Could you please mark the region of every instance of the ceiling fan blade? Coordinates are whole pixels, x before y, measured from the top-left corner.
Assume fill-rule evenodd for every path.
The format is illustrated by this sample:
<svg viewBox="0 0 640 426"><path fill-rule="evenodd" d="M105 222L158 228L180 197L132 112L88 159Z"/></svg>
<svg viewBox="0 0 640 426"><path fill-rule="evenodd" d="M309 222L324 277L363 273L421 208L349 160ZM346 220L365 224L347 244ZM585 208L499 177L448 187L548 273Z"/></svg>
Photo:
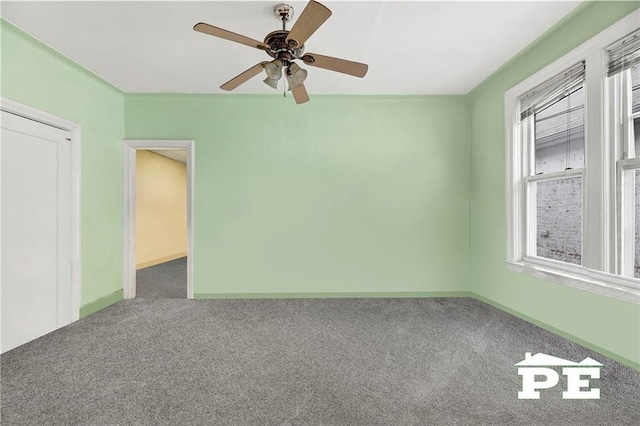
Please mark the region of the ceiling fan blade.
<svg viewBox="0 0 640 426"><path fill-rule="evenodd" d="M294 98L296 102L296 104L301 104L306 102L309 101L309 96L304 85L305 84L301 84L295 88L291 90Z"/></svg>
<svg viewBox="0 0 640 426"><path fill-rule="evenodd" d="M220 86L221 89L229 91L233 90L250 79L254 77L260 73L268 62L264 61L250 68L227 82Z"/></svg>
<svg viewBox="0 0 640 426"><path fill-rule="evenodd" d="M331 16L332 12L325 6L313 0L311 0L307 5L290 31L286 39L287 43L294 39L296 43L295 46L302 46L310 36Z"/></svg>
<svg viewBox="0 0 640 426"><path fill-rule="evenodd" d="M270 47L264 43L236 33L201 22L192 27L195 31L214 36L235 42L262 50L266 50Z"/></svg>
<svg viewBox="0 0 640 426"><path fill-rule="evenodd" d="M313 53L309 53L304 55L301 59L308 65L326 69L362 78L365 76L368 70L368 65L366 64L350 61L333 57L326 56Z"/></svg>

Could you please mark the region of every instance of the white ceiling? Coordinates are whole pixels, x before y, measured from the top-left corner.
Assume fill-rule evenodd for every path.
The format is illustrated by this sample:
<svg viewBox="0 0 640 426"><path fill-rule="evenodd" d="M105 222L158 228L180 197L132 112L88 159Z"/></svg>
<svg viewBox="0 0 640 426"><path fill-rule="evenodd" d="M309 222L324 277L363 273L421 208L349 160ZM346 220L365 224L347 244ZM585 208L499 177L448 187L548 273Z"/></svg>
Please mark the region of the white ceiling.
<svg viewBox="0 0 640 426"><path fill-rule="evenodd" d="M578 5L579 1L462 2L458 1L325 1L334 14L306 43L307 51L368 63L370 72L363 80L310 66L306 86L310 94L465 94ZM219 86L234 76L269 57L262 51L192 31L193 24L203 21L259 40L280 26L273 15L273 8L280 0L253 2L244 1L190 2L2 2L2 17L126 92L165 93L223 93ZM235 90L239 93L275 93L257 77ZM291 1L298 17L307 2Z"/></svg>

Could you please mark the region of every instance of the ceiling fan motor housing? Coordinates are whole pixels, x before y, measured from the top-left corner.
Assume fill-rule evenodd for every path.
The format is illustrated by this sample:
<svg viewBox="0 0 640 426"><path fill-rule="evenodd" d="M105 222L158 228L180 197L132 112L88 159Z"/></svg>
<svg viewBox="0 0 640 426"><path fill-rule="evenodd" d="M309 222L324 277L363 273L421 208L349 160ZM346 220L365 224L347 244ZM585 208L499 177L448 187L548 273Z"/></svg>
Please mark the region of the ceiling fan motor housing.
<svg viewBox="0 0 640 426"><path fill-rule="evenodd" d="M304 45L297 47L292 47L287 43L286 39L289 32L288 30L277 30L268 34L265 38L264 43L268 45L270 50L265 51L272 57L280 60L287 64L296 59L300 59L304 53Z"/></svg>

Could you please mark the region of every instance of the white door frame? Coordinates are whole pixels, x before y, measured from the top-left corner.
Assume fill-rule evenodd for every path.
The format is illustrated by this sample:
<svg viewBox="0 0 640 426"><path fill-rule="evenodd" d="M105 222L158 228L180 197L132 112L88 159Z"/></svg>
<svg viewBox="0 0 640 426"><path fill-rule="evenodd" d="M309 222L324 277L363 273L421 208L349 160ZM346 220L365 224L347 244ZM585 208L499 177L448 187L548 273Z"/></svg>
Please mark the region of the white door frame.
<svg viewBox="0 0 640 426"><path fill-rule="evenodd" d="M76 123L0 96L0 110L70 132L71 136L71 160L70 164L71 170L71 286L69 314L58 312L59 323L61 318L68 318L70 321L62 321L63 325L79 320L80 308L81 284L81 269L80 250L81 234L81 207L80 203L81 173L81 126Z"/></svg>
<svg viewBox="0 0 640 426"><path fill-rule="evenodd" d="M123 140L123 196L124 216L123 220L124 242L123 258L124 262L123 279L123 295L125 299L135 298L136 292L136 222L135 218L136 200L136 150L171 150L186 149L187 187L187 299L193 299L193 194L194 172L194 140Z"/></svg>

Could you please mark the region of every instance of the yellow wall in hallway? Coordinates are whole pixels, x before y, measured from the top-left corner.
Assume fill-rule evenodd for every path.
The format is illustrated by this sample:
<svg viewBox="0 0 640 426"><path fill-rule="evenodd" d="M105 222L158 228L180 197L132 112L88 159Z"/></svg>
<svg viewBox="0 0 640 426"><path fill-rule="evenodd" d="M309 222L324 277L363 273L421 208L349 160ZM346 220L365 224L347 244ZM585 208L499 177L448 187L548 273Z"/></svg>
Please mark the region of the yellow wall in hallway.
<svg viewBox="0 0 640 426"><path fill-rule="evenodd" d="M138 269L186 256L187 246L187 192L186 165L146 150L138 150L136 157L136 264Z"/></svg>

